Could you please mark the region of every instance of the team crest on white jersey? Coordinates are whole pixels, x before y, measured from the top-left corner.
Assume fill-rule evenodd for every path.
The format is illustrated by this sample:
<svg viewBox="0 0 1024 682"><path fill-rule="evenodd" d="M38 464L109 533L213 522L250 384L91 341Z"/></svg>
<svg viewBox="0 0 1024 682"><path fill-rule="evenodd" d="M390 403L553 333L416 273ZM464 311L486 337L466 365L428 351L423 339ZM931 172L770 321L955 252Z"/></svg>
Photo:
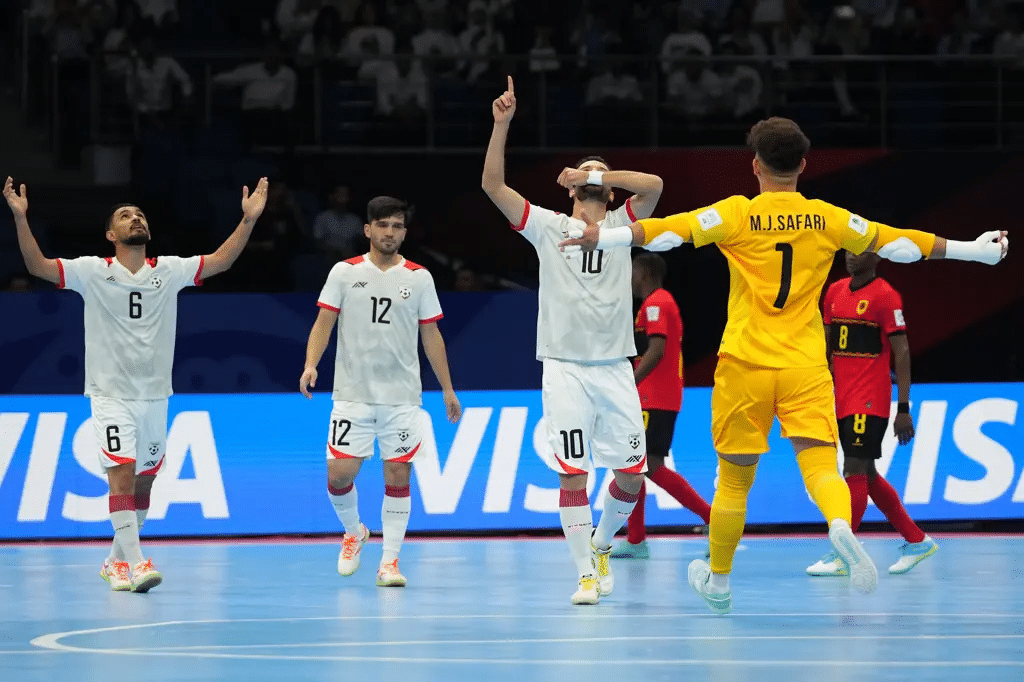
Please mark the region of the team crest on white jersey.
<svg viewBox="0 0 1024 682"><path fill-rule="evenodd" d="M629 444L633 449L637 449L640 444L640 438L641 434L637 433L629 434L628 440Z"/></svg>
<svg viewBox="0 0 1024 682"><path fill-rule="evenodd" d="M155 288L159 289L162 285L162 281L159 276L154 275L150 280L150 284Z"/></svg>
<svg viewBox="0 0 1024 682"><path fill-rule="evenodd" d="M402 299L408 299L412 294L412 289L407 286L403 286L399 288L399 293Z"/></svg>
<svg viewBox="0 0 1024 682"><path fill-rule="evenodd" d="M397 435L399 439L403 442L409 438L409 431L405 430L400 430Z"/></svg>
<svg viewBox="0 0 1024 682"><path fill-rule="evenodd" d="M159 452L160 448L160 444L156 442L151 442L148 449L150 454L155 456Z"/></svg>

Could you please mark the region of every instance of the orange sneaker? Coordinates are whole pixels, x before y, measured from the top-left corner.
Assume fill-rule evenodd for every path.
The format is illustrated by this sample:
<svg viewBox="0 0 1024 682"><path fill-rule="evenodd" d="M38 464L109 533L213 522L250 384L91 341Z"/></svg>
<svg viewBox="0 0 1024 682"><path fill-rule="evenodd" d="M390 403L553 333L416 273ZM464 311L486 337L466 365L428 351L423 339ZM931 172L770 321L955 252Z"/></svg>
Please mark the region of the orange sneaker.
<svg viewBox="0 0 1024 682"><path fill-rule="evenodd" d="M111 561L105 560L100 572L100 576L109 584L112 591L127 591L131 590L132 584L130 567L128 563L123 561Z"/></svg>
<svg viewBox="0 0 1024 682"><path fill-rule="evenodd" d="M155 569L151 559L147 559L142 562L136 564L132 572L131 591L138 593L144 593L157 586L162 582L162 574Z"/></svg>
<svg viewBox="0 0 1024 682"><path fill-rule="evenodd" d="M398 559L393 560L393 561L381 564L378 571L376 581L377 586L384 587L402 587L406 586L406 579L400 572L398 568Z"/></svg>
<svg viewBox="0 0 1024 682"><path fill-rule="evenodd" d="M370 533L366 526L361 524L361 531L360 536L354 536L346 533L343 537L341 548L339 555L337 569L339 574L343 576L348 576L354 574L359 567L361 550L370 537Z"/></svg>

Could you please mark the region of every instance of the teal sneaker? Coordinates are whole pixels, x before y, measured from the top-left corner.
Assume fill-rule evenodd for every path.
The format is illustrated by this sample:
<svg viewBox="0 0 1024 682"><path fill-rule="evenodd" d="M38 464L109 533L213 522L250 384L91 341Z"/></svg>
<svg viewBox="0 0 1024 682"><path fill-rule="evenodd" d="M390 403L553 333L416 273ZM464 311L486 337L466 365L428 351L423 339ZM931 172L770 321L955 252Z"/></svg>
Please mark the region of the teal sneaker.
<svg viewBox="0 0 1024 682"><path fill-rule="evenodd" d="M829 528L829 538L838 556L849 572L851 586L858 591L865 594L873 592L877 585L877 569L874 563L852 531L849 524L843 519L833 519Z"/></svg>
<svg viewBox="0 0 1024 682"><path fill-rule="evenodd" d="M834 551L827 554L820 560L806 569L807 574L811 576L822 576L831 577L848 576L849 573L845 565L840 559L837 553Z"/></svg>
<svg viewBox="0 0 1024 682"><path fill-rule="evenodd" d="M907 543L902 545L900 549L901 556L899 560L888 569L890 574L904 574L908 572L919 563L936 552L938 548L937 544L929 537L926 535L922 542L914 543Z"/></svg>
<svg viewBox="0 0 1024 682"><path fill-rule="evenodd" d="M705 601L712 612L718 615L728 614L731 610L731 591L723 593L709 592L709 583L711 575L710 565L704 560L697 559L690 563L688 569L688 581L690 586Z"/></svg>
<svg viewBox="0 0 1024 682"><path fill-rule="evenodd" d="M645 560L650 558L649 546L646 540L643 540L639 543L634 544L624 540L619 543L611 552L610 557L615 558Z"/></svg>

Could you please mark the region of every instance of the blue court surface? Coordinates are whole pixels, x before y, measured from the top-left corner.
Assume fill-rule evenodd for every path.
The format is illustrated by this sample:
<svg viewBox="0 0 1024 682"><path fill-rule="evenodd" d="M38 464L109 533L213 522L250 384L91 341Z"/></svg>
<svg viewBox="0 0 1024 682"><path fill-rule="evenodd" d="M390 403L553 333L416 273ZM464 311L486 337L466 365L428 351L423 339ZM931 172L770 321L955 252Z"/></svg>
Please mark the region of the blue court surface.
<svg viewBox="0 0 1024 682"><path fill-rule="evenodd" d="M713 617L686 584L686 565L707 546L701 538L653 538L651 561L614 560L616 590L597 607L573 607L574 571L563 539L412 540L405 544L400 564L410 583L406 589L374 586L380 540L365 547L362 568L347 579L336 575L337 545L326 541L272 542L145 543L144 548L164 574L166 582L148 594L112 593L97 574L107 548L96 544L0 546L0 681L160 681L371 680L515 681L634 680L763 680L833 682L848 680L1024 680L1024 538L1018 536L936 536L940 551L905 576L887 575L901 542L894 536L871 536L864 541L880 569L879 589L868 597L851 591L846 579L808 578L803 571L827 550L824 538L749 537L738 552L733 577L734 613Z"/></svg>

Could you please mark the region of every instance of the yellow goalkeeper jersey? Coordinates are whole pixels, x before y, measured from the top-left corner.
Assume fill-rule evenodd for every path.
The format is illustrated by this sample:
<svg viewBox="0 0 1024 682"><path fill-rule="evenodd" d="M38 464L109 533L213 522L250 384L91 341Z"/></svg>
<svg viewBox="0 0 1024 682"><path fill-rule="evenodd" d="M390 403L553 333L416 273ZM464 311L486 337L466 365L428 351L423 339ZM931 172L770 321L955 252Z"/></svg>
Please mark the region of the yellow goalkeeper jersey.
<svg viewBox="0 0 1024 682"><path fill-rule="evenodd" d="M821 200L808 199L796 192L765 192L752 199L736 195L702 209L665 218L640 220L645 229L645 248L661 251L691 240L697 248L714 242L728 259L730 274L728 318L719 353L756 365L771 368L790 368L826 365L824 328L818 302L837 250L844 249L860 254L874 241L879 225Z"/></svg>

